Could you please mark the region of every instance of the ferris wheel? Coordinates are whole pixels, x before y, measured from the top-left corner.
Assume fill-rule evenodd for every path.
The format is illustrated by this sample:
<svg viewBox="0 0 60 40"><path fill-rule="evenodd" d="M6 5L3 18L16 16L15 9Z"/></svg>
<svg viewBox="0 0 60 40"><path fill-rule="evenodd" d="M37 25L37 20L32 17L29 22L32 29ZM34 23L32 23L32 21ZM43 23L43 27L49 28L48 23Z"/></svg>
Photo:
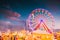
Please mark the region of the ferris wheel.
<svg viewBox="0 0 60 40"><path fill-rule="evenodd" d="M49 27L51 30L55 25L55 21L53 15L49 12L47 10L38 8L38 9L33 10L29 16L27 20L27 24L28 26L31 30L35 30L40 29L40 27L43 25L41 24L45 24L42 26L46 25L44 26L48 29ZM48 28L47 28L47 27L48 27Z"/></svg>

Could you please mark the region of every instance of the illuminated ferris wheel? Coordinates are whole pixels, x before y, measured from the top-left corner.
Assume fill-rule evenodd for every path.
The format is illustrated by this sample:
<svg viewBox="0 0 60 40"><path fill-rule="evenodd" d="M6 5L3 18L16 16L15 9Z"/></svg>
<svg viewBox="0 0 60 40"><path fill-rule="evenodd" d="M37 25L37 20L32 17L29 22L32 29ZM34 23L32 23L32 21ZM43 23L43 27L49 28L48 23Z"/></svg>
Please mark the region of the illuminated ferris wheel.
<svg viewBox="0 0 60 40"><path fill-rule="evenodd" d="M54 18L51 13L44 9L42 9L38 8L38 9L33 10L29 16L27 20L27 24L28 26L31 30L35 30L40 29L40 28L42 25L46 27L43 28L47 29L45 28L49 29L48 28L52 29L54 27L55 23Z"/></svg>

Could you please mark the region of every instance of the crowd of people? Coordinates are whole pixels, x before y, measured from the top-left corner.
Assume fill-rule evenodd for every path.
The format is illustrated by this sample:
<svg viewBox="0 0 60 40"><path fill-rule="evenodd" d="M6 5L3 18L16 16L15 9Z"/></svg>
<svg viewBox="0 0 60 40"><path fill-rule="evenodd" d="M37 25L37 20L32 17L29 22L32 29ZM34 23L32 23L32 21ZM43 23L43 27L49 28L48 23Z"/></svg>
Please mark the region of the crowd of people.
<svg viewBox="0 0 60 40"><path fill-rule="evenodd" d="M7 31L9 32L0 32L0 40L53 40L54 37L53 34L41 34L34 32L30 32L25 30L21 30L20 32L15 31L13 32Z"/></svg>
<svg viewBox="0 0 60 40"><path fill-rule="evenodd" d="M53 34L43 33L38 32L38 34L35 30L35 32L31 32L24 30L22 30L19 32L16 31L12 32L8 30L7 32L0 32L0 40L54 40L54 36L56 40L60 40L60 32L55 33L56 35Z"/></svg>

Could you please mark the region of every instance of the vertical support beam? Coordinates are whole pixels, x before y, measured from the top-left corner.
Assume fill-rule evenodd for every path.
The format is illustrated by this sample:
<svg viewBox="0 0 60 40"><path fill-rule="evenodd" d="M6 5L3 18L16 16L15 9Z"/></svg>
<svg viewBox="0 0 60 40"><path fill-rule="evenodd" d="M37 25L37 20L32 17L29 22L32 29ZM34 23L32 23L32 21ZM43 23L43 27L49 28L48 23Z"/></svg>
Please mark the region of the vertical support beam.
<svg viewBox="0 0 60 40"><path fill-rule="evenodd" d="M47 31L50 33L52 33L52 31L46 26L44 22L43 21L44 26L43 26L46 30Z"/></svg>

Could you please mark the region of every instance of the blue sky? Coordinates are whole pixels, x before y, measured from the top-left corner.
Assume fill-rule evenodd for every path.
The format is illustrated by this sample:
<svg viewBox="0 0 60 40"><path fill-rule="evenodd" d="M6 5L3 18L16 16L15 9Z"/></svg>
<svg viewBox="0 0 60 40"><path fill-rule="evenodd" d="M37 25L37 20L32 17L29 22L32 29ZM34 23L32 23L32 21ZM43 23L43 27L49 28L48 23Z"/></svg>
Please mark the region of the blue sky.
<svg viewBox="0 0 60 40"><path fill-rule="evenodd" d="M11 11L17 12L21 15L20 19L22 20L26 20L31 12L33 10L37 8L40 8L48 10L50 12L51 12L55 19L55 25L57 25L53 28L60 28L60 24L59 26L60 22L60 2L59 1L51 0L53 1L46 0L42 1L44 0L19 0L21 1L17 0L16 1L12 0L13 1L9 0L10 1L4 0L6 1L0 1L0 9L1 9L5 10L3 9L9 10L13 10ZM4 18L0 16L1 19L5 19ZM0 15L1 15L1 14L0 13Z"/></svg>

